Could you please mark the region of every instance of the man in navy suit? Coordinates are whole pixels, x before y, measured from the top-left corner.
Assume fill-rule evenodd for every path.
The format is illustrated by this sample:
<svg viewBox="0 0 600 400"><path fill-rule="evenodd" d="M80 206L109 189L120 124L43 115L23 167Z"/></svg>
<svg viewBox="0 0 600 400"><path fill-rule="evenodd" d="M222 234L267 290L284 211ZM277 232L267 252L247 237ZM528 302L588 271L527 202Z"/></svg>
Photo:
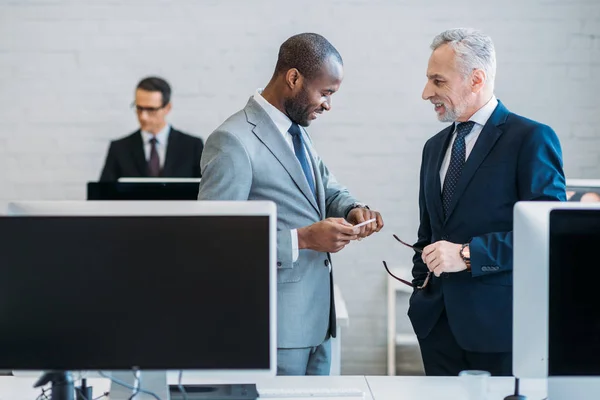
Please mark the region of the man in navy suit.
<svg viewBox="0 0 600 400"><path fill-rule="evenodd" d="M512 370L512 275L513 207L518 200L566 201L566 193L560 143L554 131L549 127L510 112L494 95L494 81L496 66L494 45L489 37L472 29L454 29L442 33L434 39L427 71L427 81L422 97L434 104L438 120L453 124L428 140L424 147L420 177L420 224L415 248L422 249L422 254L417 251L413 259L413 283L415 289L410 299L409 316L419 341L426 375L456 375L462 370L477 369L490 371L494 375L510 375Z"/></svg>

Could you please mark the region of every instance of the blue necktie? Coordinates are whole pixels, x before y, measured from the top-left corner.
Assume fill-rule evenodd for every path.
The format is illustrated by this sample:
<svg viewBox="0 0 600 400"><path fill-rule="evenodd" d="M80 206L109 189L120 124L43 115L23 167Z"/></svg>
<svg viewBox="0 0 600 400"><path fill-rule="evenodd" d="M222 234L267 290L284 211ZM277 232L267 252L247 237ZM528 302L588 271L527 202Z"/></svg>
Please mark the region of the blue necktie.
<svg viewBox="0 0 600 400"><path fill-rule="evenodd" d="M450 163L444 181L442 193L442 198L444 217L447 217L451 201L464 166L466 159L466 151L465 136L470 133L475 123L472 121L458 123L456 137L452 147Z"/></svg>
<svg viewBox="0 0 600 400"><path fill-rule="evenodd" d="M309 186L316 199L316 194L315 185L311 165L305 154L301 130L296 123L293 123L288 131L292 136L294 149L295 154L300 164L305 176Z"/></svg>

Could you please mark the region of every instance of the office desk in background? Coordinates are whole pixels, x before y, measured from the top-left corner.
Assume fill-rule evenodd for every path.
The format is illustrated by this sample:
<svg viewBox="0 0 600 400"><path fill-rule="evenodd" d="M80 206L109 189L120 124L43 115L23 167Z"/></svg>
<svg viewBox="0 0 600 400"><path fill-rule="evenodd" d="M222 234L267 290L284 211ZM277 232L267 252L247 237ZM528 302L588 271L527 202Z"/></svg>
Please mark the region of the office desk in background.
<svg viewBox="0 0 600 400"><path fill-rule="evenodd" d="M341 375L341 344L342 328L349 327L349 318L347 308L340 289L338 285L334 285L334 299L336 307L336 323L337 321L336 338L331 338L332 352L332 359L330 371L330 375Z"/></svg>

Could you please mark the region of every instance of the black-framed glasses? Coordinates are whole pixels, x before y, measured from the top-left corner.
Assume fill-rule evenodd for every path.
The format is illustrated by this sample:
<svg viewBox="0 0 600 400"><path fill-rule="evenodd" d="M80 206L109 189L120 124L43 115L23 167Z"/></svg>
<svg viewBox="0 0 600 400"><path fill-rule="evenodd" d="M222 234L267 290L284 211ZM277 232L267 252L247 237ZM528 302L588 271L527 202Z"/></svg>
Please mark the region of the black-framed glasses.
<svg viewBox="0 0 600 400"><path fill-rule="evenodd" d="M137 112L135 113L141 114L146 111L149 115L153 115L156 114L159 110L163 109L166 105L165 105L158 107L146 107L140 106L136 104L134 101L131 105L131 107Z"/></svg>
<svg viewBox="0 0 600 400"><path fill-rule="evenodd" d="M420 290L425 288L428 284L431 276L431 271L428 271L425 279L422 285L416 287L413 283L398 277L392 273L388 267L386 262L383 260L383 264L388 274L400 282L411 287L415 288ZM397 241L419 253L422 253L423 250L419 248L413 246L408 243L403 241L394 234L392 235Z"/></svg>

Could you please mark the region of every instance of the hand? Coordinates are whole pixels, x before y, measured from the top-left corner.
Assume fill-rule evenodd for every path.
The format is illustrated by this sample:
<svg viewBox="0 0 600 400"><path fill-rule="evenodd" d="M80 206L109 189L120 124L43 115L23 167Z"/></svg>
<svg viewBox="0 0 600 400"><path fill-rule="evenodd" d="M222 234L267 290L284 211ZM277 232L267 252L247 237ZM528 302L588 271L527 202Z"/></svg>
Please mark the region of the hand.
<svg viewBox="0 0 600 400"><path fill-rule="evenodd" d="M355 228L343 218L327 218L327 219L297 230L298 236L298 244L300 249L309 249L317 251L334 253L339 251L345 247L350 241L358 238L360 228Z"/></svg>
<svg viewBox="0 0 600 400"><path fill-rule="evenodd" d="M361 223L370 219L376 218L376 221L363 226L359 228L360 230L359 235L358 233L359 240L363 238L367 237L376 232L378 232L383 228L384 224L383 220L379 212L373 211L362 207L358 207L353 209L348 213L347 217L347 221L354 225Z"/></svg>
<svg viewBox="0 0 600 400"><path fill-rule="evenodd" d="M443 272L450 273L459 272L467 269L467 266L460 255L461 244L457 244L446 241L439 241L427 246L423 249L422 258L423 262L427 265L428 269L433 272L436 277L439 277Z"/></svg>

